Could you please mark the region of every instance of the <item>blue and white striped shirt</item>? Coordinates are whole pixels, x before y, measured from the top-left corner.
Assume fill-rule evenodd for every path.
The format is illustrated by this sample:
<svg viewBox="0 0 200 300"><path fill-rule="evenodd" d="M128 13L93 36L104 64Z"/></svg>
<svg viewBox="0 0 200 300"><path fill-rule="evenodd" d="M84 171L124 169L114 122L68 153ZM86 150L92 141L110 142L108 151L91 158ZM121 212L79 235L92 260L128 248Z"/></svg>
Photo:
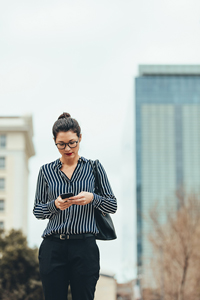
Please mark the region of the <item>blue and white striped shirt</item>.
<svg viewBox="0 0 200 300"><path fill-rule="evenodd" d="M117 202L110 185L105 171L103 167L99 162L98 169L102 193L101 196L94 193L95 187L95 180L92 168L89 161L83 157L78 159L78 163L70 179L60 169L62 165L60 158L48 164L43 165L40 169L37 182L34 207L33 212L37 219L49 219L47 226L43 233L42 237L53 234L67 234L98 233L98 231L94 216L94 207L106 213L115 213L117 209ZM64 210L57 209L55 205L55 200L60 194L72 192L75 196L76 195L83 191L93 193L94 197L92 202L86 205L81 206L79 205L72 205L68 208Z"/></svg>

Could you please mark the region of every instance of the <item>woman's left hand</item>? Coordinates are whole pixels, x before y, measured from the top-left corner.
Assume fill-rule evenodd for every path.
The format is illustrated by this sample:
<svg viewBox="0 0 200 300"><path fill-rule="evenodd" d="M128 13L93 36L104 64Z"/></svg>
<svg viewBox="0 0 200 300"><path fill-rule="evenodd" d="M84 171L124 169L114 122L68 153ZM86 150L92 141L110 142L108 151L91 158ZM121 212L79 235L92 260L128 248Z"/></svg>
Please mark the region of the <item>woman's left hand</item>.
<svg viewBox="0 0 200 300"><path fill-rule="evenodd" d="M88 192L84 192L84 191L82 192L77 195L73 197L68 198L68 202L69 202L73 204L80 205L85 205L89 203L93 200L93 194Z"/></svg>

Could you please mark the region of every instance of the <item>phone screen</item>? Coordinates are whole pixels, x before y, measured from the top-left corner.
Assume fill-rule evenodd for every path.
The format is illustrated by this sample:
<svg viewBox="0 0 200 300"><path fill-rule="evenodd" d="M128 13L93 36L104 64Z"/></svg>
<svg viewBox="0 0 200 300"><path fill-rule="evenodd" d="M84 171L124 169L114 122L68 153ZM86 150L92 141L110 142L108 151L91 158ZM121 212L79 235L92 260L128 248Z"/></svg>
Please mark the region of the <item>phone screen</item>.
<svg viewBox="0 0 200 300"><path fill-rule="evenodd" d="M65 194L61 194L60 197L63 199L69 198L74 196L74 194L72 193L63 193Z"/></svg>

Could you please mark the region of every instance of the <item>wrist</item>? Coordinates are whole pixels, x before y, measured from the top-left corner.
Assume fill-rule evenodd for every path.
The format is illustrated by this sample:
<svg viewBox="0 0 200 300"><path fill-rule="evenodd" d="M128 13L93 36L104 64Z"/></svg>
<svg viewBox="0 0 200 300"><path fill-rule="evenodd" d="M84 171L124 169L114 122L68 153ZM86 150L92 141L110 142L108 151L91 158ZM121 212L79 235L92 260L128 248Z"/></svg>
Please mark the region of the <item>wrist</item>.
<svg viewBox="0 0 200 300"><path fill-rule="evenodd" d="M58 210L59 206L58 208L57 198L54 202L55 205Z"/></svg>
<svg viewBox="0 0 200 300"><path fill-rule="evenodd" d="M94 195L95 194L91 193L91 197L92 197L90 202L92 203L94 199Z"/></svg>

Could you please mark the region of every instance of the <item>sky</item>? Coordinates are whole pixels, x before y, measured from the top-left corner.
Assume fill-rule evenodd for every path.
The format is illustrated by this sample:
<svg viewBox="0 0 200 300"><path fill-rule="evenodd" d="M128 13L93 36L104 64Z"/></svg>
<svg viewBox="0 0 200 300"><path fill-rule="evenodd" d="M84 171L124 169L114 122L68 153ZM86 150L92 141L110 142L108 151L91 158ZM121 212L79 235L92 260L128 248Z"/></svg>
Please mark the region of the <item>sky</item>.
<svg viewBox="0 0 200 300"><path fill-rule="evenodd" d="M118 212L113 217L118 237L116 241L99 243L101 255L101 270L115 275L120 282L132 279L136 274L136 229L135 206L135 166L134 79L138 74L138 64L200 64L200 0L142 0L138 1L122 0L87 0L61 1L41 0L27 1L1 0L0 19L0 116L15 116L29 114L33 117L35 156L29 160L29 175L28 238L30 246L39 245L41 241L41 235L46 225L46 221L39 221L34 218L32 211L37 177L40 166L58 158L59 154L53 142L51 130L54 122L62 112L68 112L79 121L83 136L81 143L80 154L86 158L99 159L105 168L113 190L118 200Z"/></svg>

